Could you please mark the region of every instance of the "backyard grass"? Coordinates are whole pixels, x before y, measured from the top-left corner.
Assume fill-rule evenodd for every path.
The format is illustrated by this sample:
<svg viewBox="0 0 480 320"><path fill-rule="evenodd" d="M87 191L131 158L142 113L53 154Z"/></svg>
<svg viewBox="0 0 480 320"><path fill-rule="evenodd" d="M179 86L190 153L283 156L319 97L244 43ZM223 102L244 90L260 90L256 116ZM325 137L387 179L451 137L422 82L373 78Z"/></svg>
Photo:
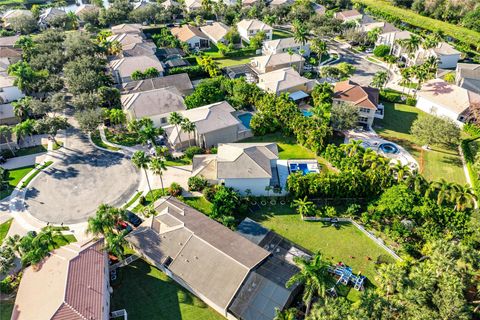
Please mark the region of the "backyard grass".
<svg viewBox="0 0 480 320"><path fill-rule="evenodd" d="M233 57L217 59L214 61L217 63L220 68L237 65L246 64L250 63L251 58L255 56L246 56L248 57L243 56L241 57Z"/></svg>
<svg viewBox="0 0 480 320"><path fill-rule="evenodd" d="M13 311L14 305L14 301L0 301L0 319L4 319L6 320L11 319L11 316Z"/></svg>
<svg viewBox="0 0 480 320"><path fill-rule="evenodd" d="M7 181L8 181L7 189L6 187L5 189L0 191L0 200L9 196L20 181L24 177L32 170L34 169L34 166L26 166L28 167L24 167L11 170L7 170L8 177Z"/></svg>
<svg viewBox="0 0 480 320"><path fill-rule="evenodd" d="M1 224L0 225L0 246L3 242L3 241L8 233L9 230L13 219L10 219L5 222Z"/></svg>
<svg viewBox="0 0 480 320"><path fill-rule="evenodd" d="M210 215L212 210L212 203L207 200L203 197L190 197L186 198L180 198L181 201L195 209L207 215Z"/></svg>
<svg viewBox="0 0 480 320"><path fill-rule="evenodd" d="M126 309L129 319L147 319L176 320L180 319L187 320L209 320L224 319L222 316L209 307L201 300L183 288L158 269L148 264L142 260L137 260L129 265L118 269L117 279L111 283L113 290L113 294L111 300L111 311L115 310Z"/></svg>
<svg viewBox="0 0 480 320"><path fill-rule="evenodd" d="M449 150L438 147L432 147L430 151L423 150L415 137L410 132L411 125L417 118L423 116L424 112L414 107L402 104L383 102L385 109L385 116L383 120L375 120L375 130L379 135L388 140L394 141L404 147L416 159L420 166L420 171L428 180L436 180L443 179L461 184L465 184L466 180L458 150Z"/></svg>
<svg viewBox="0 0 480 320"><path fill-rule="evenodd" d="M276 29L274 31L273 29L272 39L274 40L278 39L287 38L293 37L293 34L290 32L282 30Z"/></svg>
<svg viewBox="0 0 480 320"><path fill-rule="evenodd" d="M74 235L63 235L63 237L61 236L54 236L53 239L55 243L55 245L54 246L49 249L52 250L53 250L61 247L73 242L77 242L77 240Z"/></svg>
<svg viewBox="0 0 480 320"><path fill-rule="evenodd" d="M166 189L154 189L145 196L145 201L143 205L139 203L132 211L136 213L141 211L145 206L147 206L161 197L168 194L168 189L164 188Z"/></svg>
<svg viewBox="0 0 480 320"><path fill-rule="evenodd" d="M420 15L411 10L401 8L392 4L390 1L384 0L356 0L353 2L356 2L380 11L397 18L401 21L419 28L432 31L441 31L447 35L475 47L480 43L480 33L466 28L443 21L434 19Z"/></svg>
<svg viewBox="0 0 480 320"><path fill-rule="evenodd" d="M389 254L354 226L350 223L341 223L338 229L327 225L322 222L315 222L303 221L297 213L292 208L287 205L284 206L278 205L277 206L263 207L250 215L251 218L296 244L312 252L320 251L324 258L334 264L340 261L352 267L354 273L360 272L368 278L371 283L375 284L375 267L377 260L381 260L385 262L391 262L396 261Z"/></svg>
<svg viewBox="0 0 480 320"><path fill-rule="evenodd" d="M324 158L315 155L315 153L297 143L294 137L289 137L284 135L280 133L274 133L261 136L256 136L240 141L243 142L273 142L277 143L279 152L279 158L288 160L289 159L311 159L315 158L319 161L317 162L322 166L322 170L330 170L331 166Z"/></svg>

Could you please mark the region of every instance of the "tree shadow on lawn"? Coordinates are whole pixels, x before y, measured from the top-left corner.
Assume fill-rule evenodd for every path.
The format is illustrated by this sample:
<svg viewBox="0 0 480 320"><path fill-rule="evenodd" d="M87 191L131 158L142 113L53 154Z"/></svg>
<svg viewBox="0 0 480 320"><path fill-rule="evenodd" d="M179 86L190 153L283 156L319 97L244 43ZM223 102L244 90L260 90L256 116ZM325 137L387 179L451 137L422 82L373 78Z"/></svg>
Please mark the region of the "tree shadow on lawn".
<svg viewBox="0 0 480 320"><path fill-rule="evenodd" d="M410 134L410 129L414 121L418 119L418 113L411 111L400 110L395 108L395 104L390 102L380 101L383 103L384 107L385 118L377 122L375 126L376 131L381 135L382 131L387 130L395 131L401 133Z"/></svg>

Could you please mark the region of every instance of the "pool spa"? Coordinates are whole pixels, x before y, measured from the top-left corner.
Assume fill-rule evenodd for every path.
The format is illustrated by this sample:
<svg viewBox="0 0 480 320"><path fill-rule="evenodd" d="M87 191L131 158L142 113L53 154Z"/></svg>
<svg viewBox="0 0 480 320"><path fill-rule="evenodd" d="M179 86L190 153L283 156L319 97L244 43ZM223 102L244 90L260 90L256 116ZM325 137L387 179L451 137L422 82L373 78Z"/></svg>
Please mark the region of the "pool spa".
<svg viewBox="0 0 480 320"><path fill-rule="evenodd" d="M396 145L395 145L391 143L383 143L379 145L379 150L387 154L398 154L399 152L399 150Z"/></svg>

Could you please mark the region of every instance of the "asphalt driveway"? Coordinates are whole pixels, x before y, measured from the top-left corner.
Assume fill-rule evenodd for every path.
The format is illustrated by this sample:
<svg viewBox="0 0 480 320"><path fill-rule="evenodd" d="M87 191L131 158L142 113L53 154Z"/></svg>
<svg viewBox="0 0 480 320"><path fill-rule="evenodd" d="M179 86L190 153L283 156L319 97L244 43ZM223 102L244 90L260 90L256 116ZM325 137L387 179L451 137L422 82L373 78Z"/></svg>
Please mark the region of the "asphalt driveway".
<svg viewBox="0 0 480 320"><path fill-rule="evenodd" d="M117 206L123 205L137 190L140 180L139 172L124 155L99 150L93 147L85 134L72 127L67 133L67 138L64 147L53 154L57 161L34 179L26 193L25 202L26 209L36 218L43 221L58 224L72 224L86 221L88 217L93 215L100 204L105 203Z"/></svg>

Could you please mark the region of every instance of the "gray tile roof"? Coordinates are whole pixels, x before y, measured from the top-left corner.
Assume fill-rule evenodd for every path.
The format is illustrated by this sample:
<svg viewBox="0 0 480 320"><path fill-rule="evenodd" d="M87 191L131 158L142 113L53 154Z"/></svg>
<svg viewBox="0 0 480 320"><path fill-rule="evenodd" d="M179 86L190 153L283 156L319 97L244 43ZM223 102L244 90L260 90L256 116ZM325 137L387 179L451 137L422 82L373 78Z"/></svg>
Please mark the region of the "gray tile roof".
<svg viewBox="0 0 480 320"><path fill-rule="evenodd" d="M133 113L137 119L170 113L171 112L185 110L186 108L180 92L171 86L166 88L163 88L146 91L137 92L120 96L124 110Z"/></svg>

